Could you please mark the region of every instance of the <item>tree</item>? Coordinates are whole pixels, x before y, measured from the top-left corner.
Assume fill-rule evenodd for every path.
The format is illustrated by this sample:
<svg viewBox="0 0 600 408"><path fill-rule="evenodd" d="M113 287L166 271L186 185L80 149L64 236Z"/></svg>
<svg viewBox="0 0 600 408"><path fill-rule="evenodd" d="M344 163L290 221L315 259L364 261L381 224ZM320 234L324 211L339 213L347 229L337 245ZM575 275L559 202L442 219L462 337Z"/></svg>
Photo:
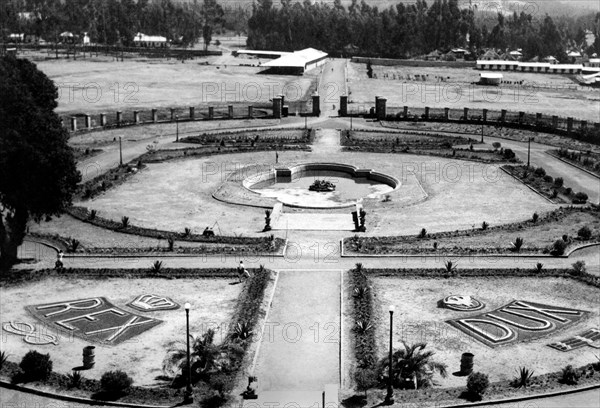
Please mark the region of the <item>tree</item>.
<svg viewBox="0 0 600 408"><path fill-rule="evenodd" d="M53 82L32 63L27 60L5 57L0 60L0 126L2 130L0 141L0 271L6 271L17 262L17 247L22 244L28 221L32 219L38 222L43 218L61 214L70 205L81 176L76 167L73 151L68 144L68 134L61 124L60 119L54 111L57 105L58 92Z"/></svg>
<svg viewBox="0 0 600 408"><path fill-rule="evenodd" d="M403 387L405 378L412 379L416 388L428 387L434 385L433 376L436 371L444 378L447 376L447 365L436 361L432 358L435 353L432 351L424 351L427 345L426 343L417 343L410 345L403 340L403 349L399 349L394 352L392 356L393 364L393 377L392 382L395 387ZM379 363L379 371L382 377L387 376L389 362L387 357L383 357Z"/></svg>

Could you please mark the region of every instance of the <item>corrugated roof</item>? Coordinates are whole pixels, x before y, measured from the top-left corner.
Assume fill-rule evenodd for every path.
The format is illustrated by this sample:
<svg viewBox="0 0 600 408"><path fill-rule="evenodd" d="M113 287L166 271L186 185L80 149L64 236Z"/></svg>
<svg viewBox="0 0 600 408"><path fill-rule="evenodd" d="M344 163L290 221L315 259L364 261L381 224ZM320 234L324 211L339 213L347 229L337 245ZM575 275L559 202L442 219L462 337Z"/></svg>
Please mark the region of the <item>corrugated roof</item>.
<svg viewBox="0 0 600 408"><path fill-rule="evenodd" d="M284 55L272 61L261 64L261 66L268 67L292 67L303 68L309 63L316 60L326 57L328 54L324 52L317 50L313 48L307 48L307 49L296 51L290 54Z"/></svg>
<svg viewBox="0 0 600 408"><path fill-rule="evenodd" d="M236 50L235 52L238 54L259 55L278 55L282 56L284 55L291 54L290 52L276 51L253 50L252 50Z"/></svg>

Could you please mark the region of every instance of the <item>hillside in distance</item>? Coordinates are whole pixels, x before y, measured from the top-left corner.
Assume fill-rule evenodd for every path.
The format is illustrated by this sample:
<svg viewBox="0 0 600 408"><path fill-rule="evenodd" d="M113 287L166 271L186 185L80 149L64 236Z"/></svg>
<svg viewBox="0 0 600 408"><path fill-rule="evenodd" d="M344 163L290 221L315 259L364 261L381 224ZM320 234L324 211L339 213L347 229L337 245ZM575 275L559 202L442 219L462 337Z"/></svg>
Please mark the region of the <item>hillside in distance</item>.
<svg viewBox="0 0 600 408"><path fill-rule="evenodd" d="M500 12L504 14L511 14L515 11L518 13L523 12L531 14L537 14L554 16L565 15L579 15L600 12L600 4L598 0L457 0L462 7L467 7L471 6L476 7L478 11L486 11L495 13ZM233 9L240 8L251 11L252 5L256 0L217 0L220 5L227 9ZM364 0L367 4L373 7L377 7L381 10L397 4L401 2L405 4L414 4L418 0ZM308 0L312 3L325 4L333 5L334 0ZM349 7L353 0L340 0L345 7ZM174 2L185 3L190 3L192 0L173 0ZM273 5L277 7L281 4L281 0L273 0ZM434 0L426 0L428 5L432 4ZM203 0L196 0L199 4ZM301 2L292 0L292 3Z"/></svg>

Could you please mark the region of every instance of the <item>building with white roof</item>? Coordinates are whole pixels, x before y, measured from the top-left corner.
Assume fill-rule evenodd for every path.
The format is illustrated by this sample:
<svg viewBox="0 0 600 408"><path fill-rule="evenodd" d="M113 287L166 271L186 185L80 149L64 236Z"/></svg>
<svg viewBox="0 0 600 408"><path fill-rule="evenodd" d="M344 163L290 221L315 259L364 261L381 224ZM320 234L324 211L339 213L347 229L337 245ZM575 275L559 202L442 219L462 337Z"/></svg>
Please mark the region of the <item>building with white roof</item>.
<svg viewBox="0 0 600 408"><path fill-rule="evenodd" d="M302 74L306 71L316 68L319 66L324 64L328 55L327 53L311 48L306 49L285 54L274 60L266 62L261 64L261 67L265 67L272 68L276 71L283 73L294 74Z"/></svg>
<svg viewBox="0 0 600 408"><path fill-rule="evenodd" d="M133 40L134 44L138 46L153 47L166 47L168 44L167 38L162 36L155 36L143 34L138 32L135 36Z"/></svg>
<svg viewBox="0 0 600 408"><path fill-rule="evenodd" d="M503 74L499 73L489 72L483 72L481 73L480 74L480 79L479 83L482 85L500 85L501 82L503 78Z"/></svg>
<svg viewBox="0 0 600 408"><path fill-rule="evenodd" d="M583 68L583 64L557 64L534 62L502 61L496 61L492 60L488 61L484 60L478 60L476 63L476 68L482 70L498 70L505 71L530 72L564 74L580 74Z"/></svg>

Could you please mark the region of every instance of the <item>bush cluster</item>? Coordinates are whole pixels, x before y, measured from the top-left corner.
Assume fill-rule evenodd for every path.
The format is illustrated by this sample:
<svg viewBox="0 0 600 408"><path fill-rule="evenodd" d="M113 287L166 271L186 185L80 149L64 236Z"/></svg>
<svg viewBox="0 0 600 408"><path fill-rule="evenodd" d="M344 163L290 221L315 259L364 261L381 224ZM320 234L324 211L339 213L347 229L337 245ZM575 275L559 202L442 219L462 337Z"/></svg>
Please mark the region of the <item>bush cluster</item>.
<svg viewBox="0 0 600 408"><path fill-rule="evenodd" d="M355 322L360 322L364 326L365 330L355 330L355 349L354 353L360 369L371 369L375 366L377 359L375 337L374 331L372 327L373 323L373 295L369 283L370 283L361 264L357 264L355 268L350 271L350 283L353 288L353 313Z"/></svg>

